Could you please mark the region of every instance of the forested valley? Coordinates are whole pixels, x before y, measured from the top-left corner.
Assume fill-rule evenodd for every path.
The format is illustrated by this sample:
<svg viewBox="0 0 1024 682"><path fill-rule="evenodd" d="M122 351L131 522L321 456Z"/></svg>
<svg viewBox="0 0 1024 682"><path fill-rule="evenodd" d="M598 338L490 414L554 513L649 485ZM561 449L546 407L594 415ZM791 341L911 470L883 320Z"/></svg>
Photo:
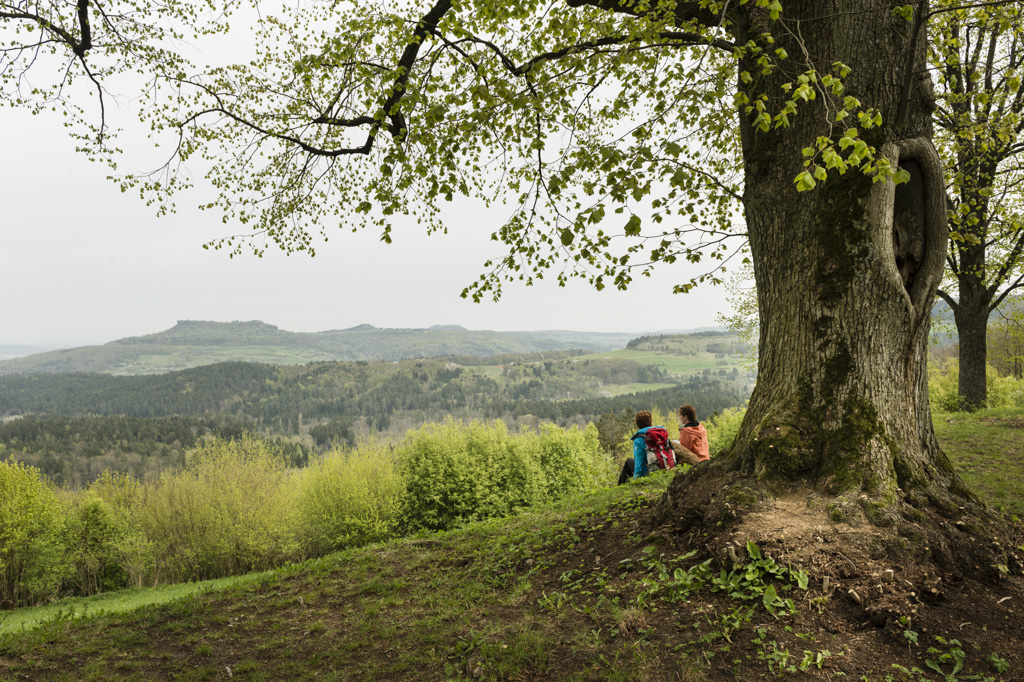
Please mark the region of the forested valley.
<svg viewBox="0 0 1024 682"><path fill-rule="evenodd" d="M104 471L128 474L140 480L152 480L163 471L184 465L185 452L208 435L231 439L248 433L267 440L291 466L304 466L313 455L336 445L351 447L366 439L398 440L409 430L450 417L464 421L500 419L514 429L551 422L563 427L598 422L602 415L617 415L615 420L629 410L656 408L669 415L683 402L692 402L707 416L744 404L753 379L737 365L743 348L732 335L714 334L640 337L626 351L598 354L575 351L552 351L484 357L459 356L386 362L318 362L300 366L229 362L155 375L121 376L93 373L23 374L0 377L0 459L11 457L38 468L56 484L77 489L90 483Z"/></svg>

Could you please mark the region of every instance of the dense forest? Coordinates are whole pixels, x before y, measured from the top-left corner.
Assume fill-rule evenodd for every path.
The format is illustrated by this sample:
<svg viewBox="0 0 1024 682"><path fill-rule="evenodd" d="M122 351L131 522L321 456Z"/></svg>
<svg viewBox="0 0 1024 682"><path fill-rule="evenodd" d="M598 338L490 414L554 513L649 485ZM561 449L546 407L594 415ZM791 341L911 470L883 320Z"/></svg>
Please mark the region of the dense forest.
<svg viewBox="0 0 1024 682"><path fill-rule="evenodd" d="M106 469L149 480L164 469L181 465L183 452L205 436L234 437L248 432L275 441L294 464L303 464L312 452L339 444L351 446L364 436L400 437L406 430L447 417L501 419L514 427L549 421L563 426L597 421L604 414L656 407L669 414L685 401L699 406L703 417L743 403L750 390L735 368L709 369L684 379L669 375L665 368L628 359L582 356L558 351L504 356L502 365L491 359L472 356L390 362L324 362L298 366L230 362L157 375L123 376L89 373L0 376L0 457L11 456L37 467L56 482L74 487L85 485Z"/></svg>
<svg viewBox="0 0 1024 682"><path fill-rule="evenodd" d="M195 446L205 435L233 439L252 431L252 422L224 415L202 417L182 416L150 418L118 416L80 416L28 417L0 423L0 460L10 455L37 468L56 484L79 488L95 479L104 471L125 473L142 480L150 480L166 469L179 467L185 463L185 451ZM314 448L290 439L270 437L270 441L290 465L303 466Z"/></svg>
<svg viewBox="0 0 1024 682"><path fill-rule="evenodd" d="M422 410L432 418L461 409L480 410L491 404L530 400L599 397L608 385L669 382L669 378L663 369L627 360L574 358L504 365L495 375L467 370L464 366L445 359L411 360L396 363L344 362L313 363L302 366L275 366L240 362L226 363L159 375L128 377L81 373L65 374L13 375L0 378L0 414L71 415L122 415L142 417L228 413L274 424L274 428L288 430L288 422L344 416L380 417L397 411Z"/></svg>

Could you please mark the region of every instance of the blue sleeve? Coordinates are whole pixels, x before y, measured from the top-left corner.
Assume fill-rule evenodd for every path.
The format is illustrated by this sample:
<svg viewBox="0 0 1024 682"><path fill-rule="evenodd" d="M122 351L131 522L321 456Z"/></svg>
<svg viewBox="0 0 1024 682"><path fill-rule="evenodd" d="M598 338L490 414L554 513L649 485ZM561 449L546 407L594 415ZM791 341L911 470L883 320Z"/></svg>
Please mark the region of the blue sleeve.
<svg viewBox="0 0 1024 682"><path fill-rule="evenodd" d="M633 450L634 466L634 477L638 478L648 475L646 447L643 437L633 439L634 446Z"/></svg>

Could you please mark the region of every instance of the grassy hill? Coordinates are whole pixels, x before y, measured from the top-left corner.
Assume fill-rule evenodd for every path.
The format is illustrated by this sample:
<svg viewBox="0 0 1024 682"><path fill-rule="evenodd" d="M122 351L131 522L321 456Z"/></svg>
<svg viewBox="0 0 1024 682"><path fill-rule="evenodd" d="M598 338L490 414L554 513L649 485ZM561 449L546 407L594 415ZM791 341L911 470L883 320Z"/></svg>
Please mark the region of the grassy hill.
<svg viewBox="0 0 1024 682"><path fill-rule="evenodd" d="M437 326L427 329L382 329L365 324L348 329L309 333L289 332L259 321L231 322L179 321L173 328L153 334L121 339L102 345L52 351L0 361L0 375L17 373L92 372L133 375L159 373L221 362L242 361L276 364L303 364L316 361L343 360L388 360L455 355L482 356L571 349L605 350L623 347L634 334L556 331L515 332L473 331L455 326Z"/></svg>
<svg viewBox="0 0 1024 682"><path fill-rule="evenodd" d="M719 372L723 370L730 374L734 371L745 376L754 372L744 364L750 352L735 333L724 331L708 331L696 333L641 336L630 340L625 348L588 354L588 358L601 358L629 360L661 369L673 376L684 376L706 371Z"/></svg>
<svg viewBox="0 0 1024 682"><path fill-rule="evenodd" d="M10 611L0 633L0 679L108 679L571 680L855 680L866 681L987 680L1007 682L1024 678L1024 631L1020 609L1024 591L1018 576L993 585L965 578L951 584L902 566L891 583L881 577L892 566L887 557L865 550L871 529L832 524L803 500L780 498L777 508L736 529L741 565L681 550L670 528L650 525L650 507L666 489L667 475L541 507L513 519L479 523L457 530L355 549L277 571L189 589L199 592L180 599L181 588L167 588L168 602L156 606L160 592L137 591L89 599L89 617L77 619L82 601L68 601L61 611ZM940 437L955 465L974 483L1004 478L1006 508L1024 512L1024 461L1019 412L955 416L941 423ZM998 472L975 466L998 453ZM922 600L926 585L937 585L932 596Z"/></svg>

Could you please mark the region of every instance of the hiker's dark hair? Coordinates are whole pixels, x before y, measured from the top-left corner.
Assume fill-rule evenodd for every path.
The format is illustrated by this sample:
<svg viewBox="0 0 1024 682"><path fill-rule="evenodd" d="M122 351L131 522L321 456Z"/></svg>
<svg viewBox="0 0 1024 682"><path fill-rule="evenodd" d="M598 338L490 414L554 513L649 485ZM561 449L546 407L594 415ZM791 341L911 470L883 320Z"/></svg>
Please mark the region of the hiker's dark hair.
<svg viewBox="0 0 1024 682"><path fill-rule="evenodd" d="M694 405L686 404L679 408L680 417L686 422L684 423L697 422L697 417Z"/></svg>
<svg viewBox="0 0 1024 682"><path fill-rule="evenodd" d="M644 410L636 413L635 418L635 422L638 429L652 426L652 416L650 411Z"/></svg>

